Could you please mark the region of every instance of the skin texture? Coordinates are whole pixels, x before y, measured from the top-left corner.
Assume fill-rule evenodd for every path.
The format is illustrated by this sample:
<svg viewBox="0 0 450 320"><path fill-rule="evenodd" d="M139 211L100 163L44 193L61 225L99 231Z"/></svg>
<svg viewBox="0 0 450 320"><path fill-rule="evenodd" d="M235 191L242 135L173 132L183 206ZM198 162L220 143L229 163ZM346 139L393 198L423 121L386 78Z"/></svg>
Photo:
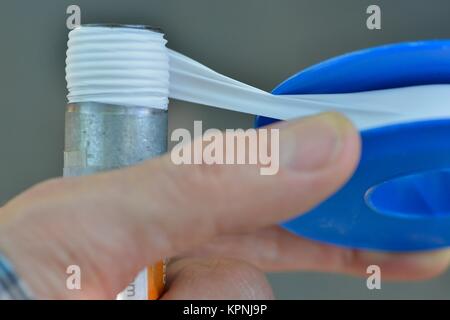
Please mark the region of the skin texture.
<svg viewBox="0 0 450 320"><path fill-rule="evenodd" d="M9 202L0 211L0 252L7 256L37 299L111 299L129 283L141 269L165 257L174 257L168 267L168 287L162 299L268 299L274 296L264 275L264 271L307 270L363 275L370 264L378 264L381 268L384 279L412 280L431 277L446 269L450 256L448 250L413 254L392 254L343 249L296 237L276 226L278 222L307 211L331 195L350 177L358 162L360 151L360 138L351 123L338 113L326 113L320 115L274 125L280 129L280 171L274 176L261 176L257 165L174 165L168 155L128 168L90 176L55 179L38 184ZM66 290L66 267L74 264L79 265L82 272L82 290Z"/></svg>

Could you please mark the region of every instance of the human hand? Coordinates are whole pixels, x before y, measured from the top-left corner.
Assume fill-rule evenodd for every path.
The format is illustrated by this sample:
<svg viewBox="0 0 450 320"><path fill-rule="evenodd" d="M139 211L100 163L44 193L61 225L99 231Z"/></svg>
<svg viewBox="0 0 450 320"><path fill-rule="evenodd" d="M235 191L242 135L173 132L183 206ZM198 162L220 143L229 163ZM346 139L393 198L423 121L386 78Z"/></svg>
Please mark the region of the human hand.
<svg viewBox="0 0 450 320"><path fill-rule="evenodd" d="M127 286L141 269L166 257L177 257L168 266L168 284L163 299L204 298L208 299L271 298L272 292L262 271L303 270L364 274L368 265L377 264L383 269L383 278L408 279L431 277L446 268L450 257L448 251L414 254L389 254L339 248L299 238L278 227L277 223L312 208L336 191L351 175L359 159L360 143L358 134L346 119L334 112L295 121L274 124L280 128L280 171L274 176L260 176L258 166L238 165L174 165L167 155L135 166L85 177L60 178L41 183L8 202L0 211L0 250L13 264L16 270L37 298L81 298L110 299ZM82 269L82 290L66 290L66 268L74 263Z"/></svg>

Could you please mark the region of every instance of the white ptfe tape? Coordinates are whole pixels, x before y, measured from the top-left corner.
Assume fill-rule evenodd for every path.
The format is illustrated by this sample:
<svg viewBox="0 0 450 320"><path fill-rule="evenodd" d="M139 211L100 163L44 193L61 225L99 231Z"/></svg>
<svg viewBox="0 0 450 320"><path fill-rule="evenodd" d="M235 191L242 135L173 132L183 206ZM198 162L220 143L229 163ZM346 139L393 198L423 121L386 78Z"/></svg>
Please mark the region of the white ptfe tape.
<svg viewBox="0 0 450 320"><path fill-rule="evenodd" d="M82 26L70 31L69 36L66 64L66 77L69 103L86 101L115 104L125 106L137 106L167 109L168 101L169 71L169 57L165 46L166 42L162 33L142 28L96 26Z"/></svg>
<svg viewBox="0 0 450 320"><path fill-rule="evenodd" d="M69 102L80 102L89 101L130 106L139 106L166 109L169 97L180 100L236 111L285 120L326 111L340 111L350 118L359 129L366 129L384 125L411 121L450 118L450 85L431 85L341 94L285 95L274 95L220 74L201 64L179 53L165 47L166 41L162 33L143 28L92 26L82 26L70 31L69 36L66 65L66 74Z"/></svg>
<svg viewBox="0 0 450 320"><path fill-rule="evenodd" d="M169 49L170 63L170 92L169 97L215 107L285 120L314 114L327 111L338 111L350 118L357 127L362 130L390 124L422 120L430 120L444 118L450 118L450 85L446 84L417 86L341 94L274 95L222 75L179 53Z"/></svg>

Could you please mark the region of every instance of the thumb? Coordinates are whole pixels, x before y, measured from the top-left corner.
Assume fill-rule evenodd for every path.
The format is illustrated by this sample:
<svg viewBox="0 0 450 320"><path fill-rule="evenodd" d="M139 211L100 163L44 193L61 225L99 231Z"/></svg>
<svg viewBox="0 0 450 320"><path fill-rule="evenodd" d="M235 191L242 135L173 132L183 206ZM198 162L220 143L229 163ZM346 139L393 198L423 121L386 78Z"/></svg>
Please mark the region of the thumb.
<svg viewBox="0 0 450 320"><path fill-rule="evenodd" d="M82 297L112 297L129 283L140 269L165 257L169 257L207 241L218 235L249 231L281 221L310 209L325 199L344 183L353 171L358 160L360 144L358 135L348 120L336 113L324 114L272 126L280 129L280 167L277 174L270 176L260 175L260 165L174 165L169 155L128 168L86 177L55 179L36 186L7 204L0 213L0 249L11 261L35 294L41 297L65 297L72 293L65 289L66 267L76 263L84 272Z"/></svg>

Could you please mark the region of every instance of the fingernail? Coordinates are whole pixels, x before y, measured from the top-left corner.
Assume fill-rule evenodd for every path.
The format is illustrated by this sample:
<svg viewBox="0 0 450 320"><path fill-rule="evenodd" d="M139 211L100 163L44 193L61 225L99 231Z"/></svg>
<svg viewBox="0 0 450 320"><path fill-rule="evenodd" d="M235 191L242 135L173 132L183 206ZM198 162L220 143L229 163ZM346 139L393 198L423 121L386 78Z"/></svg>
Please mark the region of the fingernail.
<svg viewBox="0 0 450 320"><path fill-rule="evenodd" d="M281 166L292 170L301 171L316 171L328 166L337 159L345 143L345 140L353 128L350 122L345 118L337 113L330 112L306 118L293 125L281 132L280 147L280 160Z"/></svg>
<svg viewBox="0 0 450 320"><path fill-rule="evenodd" d="M426 252L420 253L402 253L398 254L378 252L364 251L360 253L361 255L360 257L369 264L373 264L394 263L398 262L404 264L406 264L425 269L430 268L444 264L448 264L450 257L450 251L446 250L437 250L435 251Z"/></svg>

